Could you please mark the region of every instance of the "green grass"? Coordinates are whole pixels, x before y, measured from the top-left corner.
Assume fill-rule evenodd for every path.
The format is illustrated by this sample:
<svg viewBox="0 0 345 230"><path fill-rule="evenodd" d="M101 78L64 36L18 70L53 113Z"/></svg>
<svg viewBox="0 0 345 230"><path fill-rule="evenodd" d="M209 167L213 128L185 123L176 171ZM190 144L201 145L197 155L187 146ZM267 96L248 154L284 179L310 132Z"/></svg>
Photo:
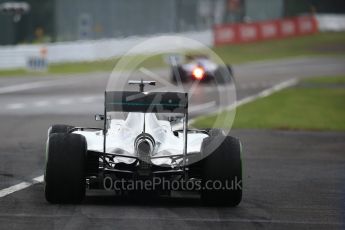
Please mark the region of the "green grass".
<svg viewBox="0 0 345 230"><path fill-rule="evenodd" d="M345 76L331 76L329 77L322 77L306 79L303 81L307 83L320 84L345 84Z"/></svg>
<svg viewBox="0 0 345 230"><path fill-rule="evenodd" d="M119 58L113 58L108 60L91 62L86 62L68 63L49 65L49 72L54 74L73 73L79 73L97 71L112 71L118 62ZM140 66L144 66L147 68L152 68L157 67L165 65L164 64L163 58L157 55L148 57L143 55L138 55L136 56L130 56L124 57L127 61L138 60L140 65ZM128 69L132 66L120 66L119 69ZM141 58L145 61L140 62Z"/></svg>
<svg viewBox="0 0 345 230"><path fill-rule="evenodd" d="M0 77L8 77L12 76L25 75L28 73L25 69L15 69L11 70L0 70Z"/></svg>
<svg viewBox="0 0 345 230"><path fill-rule="evenodd" d="M20 75L21 76L31 75L35 74L37 76L45 76L48 74L64 74L83 73L99 71L108 71L108 72L112 71L118 62L120 58L107 59L109 60L86 62L75 62L69 63L53 64L49 65L48 72L29 72L24 69L4 70L0 70L0 77L16 76ZM147 57L143 55L138 55L136 56L129 56L122 58L128 61L131 60L139 60L143 59L144 61L139 63L138 62L139 66L144 66L147 68L151 68L160 67L165 65L164 61L162 57L157 55ZM133 66L123 66L123 65L118 68L118 70L128 69Z"/></svg>
<svg viewBox="0 0 345 230"><path fill-rule="evenodd" d="M327 87L327 83L324 87L301 87L297 87L284 90L265 98L260 99L254 102L241 106L237 109L235 118L232 128L239 128L272 129L297 130L322 130L345 131L345 88L337 88ZM192 125L199 128L206 128L213 127L216 117L216 115L198 118ZM321 82L329 78L319 78L314 81ZM224 117L226 113L225 111L218 116ZM230 128L230 124L226 127L218 127L221 128Z"/></svg>
<svg viewBox="0 0 345 230"><path fill-rule="evenodd" d="M321 33L313 35L301 37L284 39L285 40L276 40L257 43L223 46L214 48L215 52L227 63L240 63L252 61L268 60L301 56L313 56L328 55L345 56L345 32L339 33Z"/></svg>
<svg viewBox="0 0 345 230"><path fill-rule="evenodd" d="M82 62L70 63L54 64L49 66L49 68L48 72L51 73L55 74L74 73L92 72L95 71L109 71L113 68L117 61L116 59L112 59L103 61L87 62Z"/></svg>
<svg viewBox="0 0 345 230"><path fill-rule="evenodd" d="M307 56L330 55L345 56L345 32L338 33L321 33L304 37L290 38L282 40L277 40L246 44L238 45L231 45L216 47L213 50L222 58L225 63L241 63L253 61L268 60L293 57L302 56ZM48 74L80 73L98 71L111 71L119 59L120 58L113 58L113 59L91 62L65 63L49 65ZM143 63L147 68L164 66L163 57L157 55L150 58ZM25 70L21 69L14 70L0 70L0 76L8 76L23 75L27 74Z"/></svg>

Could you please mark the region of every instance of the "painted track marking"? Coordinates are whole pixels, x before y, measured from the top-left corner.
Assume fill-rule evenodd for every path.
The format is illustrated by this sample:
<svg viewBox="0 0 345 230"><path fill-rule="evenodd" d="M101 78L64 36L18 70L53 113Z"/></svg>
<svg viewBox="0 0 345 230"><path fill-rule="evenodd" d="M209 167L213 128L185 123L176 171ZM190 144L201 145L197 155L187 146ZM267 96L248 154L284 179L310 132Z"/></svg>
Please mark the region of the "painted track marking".
<svg viewBox="0 0 345 230"><path fill-rule="evenodd" d="M44 176L42 175L34 178L33 178L31 182L22 182L18 184L14 185L4 189L0 190L0 198L4 197L15 192L22 190L31 186L35 184L43 182L44 178Z"/></svg>
<svg viewBox="0 0 345 230"><path fill-rule="evenodd" d="M24 108L26 106L22 103L14 103L7 105L7 107L6 108L11 110L20 109Z"/></svg>

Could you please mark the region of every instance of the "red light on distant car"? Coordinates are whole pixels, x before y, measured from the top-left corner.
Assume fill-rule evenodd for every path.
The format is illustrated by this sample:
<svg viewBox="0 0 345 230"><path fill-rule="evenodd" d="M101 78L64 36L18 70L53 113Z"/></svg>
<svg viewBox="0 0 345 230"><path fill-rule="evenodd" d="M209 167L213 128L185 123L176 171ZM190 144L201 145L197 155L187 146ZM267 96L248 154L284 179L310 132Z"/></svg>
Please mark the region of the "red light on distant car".
<svg viewBox="0 0 345 230"><path fill-rule="evenodd" d="M197 80L201 80L204 76L204 72L205 73L203 68L199 67L197 67L193 69L192 74Z"/></svg>

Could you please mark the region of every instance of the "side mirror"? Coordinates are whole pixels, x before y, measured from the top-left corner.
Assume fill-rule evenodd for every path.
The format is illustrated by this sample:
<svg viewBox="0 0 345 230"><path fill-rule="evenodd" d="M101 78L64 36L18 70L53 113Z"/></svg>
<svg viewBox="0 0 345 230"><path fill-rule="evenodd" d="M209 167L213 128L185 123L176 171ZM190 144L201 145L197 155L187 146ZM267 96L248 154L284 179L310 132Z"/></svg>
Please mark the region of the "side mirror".
<svg viewBox="0 0 345 230"><path fill-rule="evenodd" d="M103 115L97 114L96 116L95 114L95 119L96 121L100 121L104 120L105 116Z"/></svg>

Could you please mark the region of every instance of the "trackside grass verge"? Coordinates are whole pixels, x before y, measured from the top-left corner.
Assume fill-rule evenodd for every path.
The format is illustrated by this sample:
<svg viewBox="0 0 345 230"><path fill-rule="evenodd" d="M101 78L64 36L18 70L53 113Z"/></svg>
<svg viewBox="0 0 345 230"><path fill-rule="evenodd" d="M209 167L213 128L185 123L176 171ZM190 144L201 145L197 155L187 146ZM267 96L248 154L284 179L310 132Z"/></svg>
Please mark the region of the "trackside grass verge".
<svg viewBox="0 0 345 230"><path fill-rule="evenodd" d="M345 76L328 77L309 79L295 87L278 92L272 95L244 105L237 108L236 115L233 126L233 128L275 129L294 130L316 130L345 131L345 86L335 86L334 82L344 82ZM216 115L198 118L192 125L199 128L209 128L213 126ZM225 117L225 112L218 115ZM312 82L317 82L314 88ZM218 127L221 128L231 128L229 127ZM303 86L306 81L307 86Z"/></svg>

